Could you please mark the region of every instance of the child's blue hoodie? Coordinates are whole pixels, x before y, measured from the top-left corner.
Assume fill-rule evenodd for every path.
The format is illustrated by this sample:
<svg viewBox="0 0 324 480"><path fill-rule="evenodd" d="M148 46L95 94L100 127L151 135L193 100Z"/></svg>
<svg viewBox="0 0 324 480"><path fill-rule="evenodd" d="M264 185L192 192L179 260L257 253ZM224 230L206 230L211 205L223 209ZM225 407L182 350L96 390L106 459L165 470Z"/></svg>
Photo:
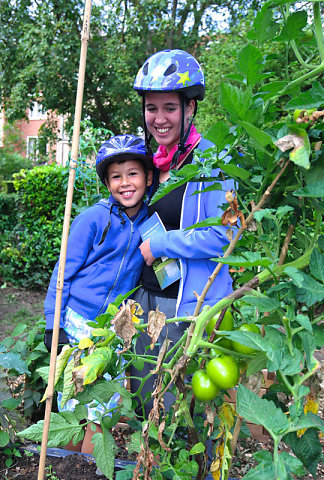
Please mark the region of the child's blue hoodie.
<svg viewBox="0 0 324 480"><path fill-rule="evenodd" d="M124 294L136 286L144 264L142 256L138 247L141 241L138 227L147 217L147 208L145 204L131 220L120 205L111 196L108 200L103 199L77 216L72 224L68 241L62 300L60 325L63 326L63 318L67 306L88 319L94 319L100 314L104 313L108 304L114 301L119 294ZM46 329L53 329L58 268L58 261L53 272L45 301L44 310L46 318ZM104 240L100 245L105 229L107 233Z"/></svg>

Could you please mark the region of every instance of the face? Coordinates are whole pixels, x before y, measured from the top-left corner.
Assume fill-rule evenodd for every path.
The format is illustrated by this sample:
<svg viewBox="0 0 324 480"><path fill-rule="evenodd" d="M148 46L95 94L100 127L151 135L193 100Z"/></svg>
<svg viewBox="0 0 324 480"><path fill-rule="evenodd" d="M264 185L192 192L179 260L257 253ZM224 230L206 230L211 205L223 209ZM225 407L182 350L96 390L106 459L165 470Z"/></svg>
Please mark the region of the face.
<svg viewBox="0 0 324 480"><path fill-rule="evenodd" d="M107 171L106 183L108 189L115 199L123 206L127 207L126 211L127 215L131 217L137 213L141 206L141 202L146 192L146 187L152 185L152 171L149 171L147 177L142 164L139 160L129 160L121 163L112 163L108 166Z"/></svg>
<svg viewBox="0 0 324 480"><path fill-rule="evenodd" d="M145 95L145 120L148 130L153 136L159 145L164 145L168 152L180 141L181 119L181 105L179 95L173 92L168 92L164 93L158 92L147 92ZM191 99L189 104L185 109L185 127L186 129L189 123L189 119L193 113L195 102Z"/></svg>

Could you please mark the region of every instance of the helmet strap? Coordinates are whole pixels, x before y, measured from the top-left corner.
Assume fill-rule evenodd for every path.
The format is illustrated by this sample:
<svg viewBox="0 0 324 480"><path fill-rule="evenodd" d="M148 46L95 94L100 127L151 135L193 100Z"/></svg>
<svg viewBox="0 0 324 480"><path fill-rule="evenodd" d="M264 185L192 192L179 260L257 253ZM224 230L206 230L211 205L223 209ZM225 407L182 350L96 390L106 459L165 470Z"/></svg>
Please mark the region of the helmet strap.
<svg viewBox="0 0 324 480"><path fill-rule="evenodd" d="M181 112L181 122L180 137L180 141L178 145L178 148L173 157L171 164L170 169L177 168L178 163L180 155L186 153L188 146L185 146L189 136L192 124L197 112L197 100L195 103L194 111L189 124L185 132L184 130L185 114L185 103L184 96L180 94Z"/></svg>
<svg viewBox="0 0 324 480"><path fill-rule="evenodd" d="M143 124L145 140L145 144L146 150L149 154L153 155L153 152L150 144L152 137L147 128L145 118L145 94L142 98L142 106Z"/></svg>

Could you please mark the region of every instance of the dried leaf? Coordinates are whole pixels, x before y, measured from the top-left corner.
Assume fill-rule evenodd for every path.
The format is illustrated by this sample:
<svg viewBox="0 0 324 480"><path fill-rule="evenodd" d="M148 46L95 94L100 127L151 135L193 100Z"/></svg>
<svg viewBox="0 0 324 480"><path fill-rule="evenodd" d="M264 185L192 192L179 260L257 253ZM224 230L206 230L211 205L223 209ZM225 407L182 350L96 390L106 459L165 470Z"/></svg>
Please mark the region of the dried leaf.
<svg viewBox="0 0 324 480"><path fill-rule="evenodd" d="M228 430L229 430L234 426L235 418L237 415L232 405L227 402L224 402L221 407L220 411L220 415L225 423Z"/></svg>
<svg viewBox="0 0 324 480"><path fill-rule="evenodd" d="M239 269L230 268L229 271L231 273L241 273L245 271L245 268L244 267L240 267Z"/></svg>
<svg viewBox="0 0 324 480"><path fill-rule="evenodd" d="M115 331L117 335L124 340L124 347L122 351L123 352L127 351L130 347L133 336L137 333L132 319L133 315L133 310L132 312L133 306L137 303L133 300L128 300L126 304L122 306L112 321L115 327Z"/></svg>
<svg viewBox="0 0 324 480"><path fill-rule="evenodd" d="M251 375L247 378L244 372L241 376L241 383L251 391L257 394L260 392L262 383L263 383L264 379L262 372L258 372L252 375Z"/></svg>
<svg viewBox="0 0 324 480"><path fill-rule="evenodd" d="M303 146L304 146L304 139L300 136L294 134L290 134L280 138L277 142L276 140L275 145L283 152L288 151L286 150L294 149L294 151Z"/></svg>
<svg viewBox="0 0 324 480"><path fill-rule="evenodd" d="M92 354L81 358L81 366L76 367L73 371L73 377L78 385L77 388L81 388L85 385L93 383L103 372L110 361L112 353L109 347L105 347L96 349Z"/></svg>
<svg viewBox="0 0 324 480"><path fill-rule="evenodd" d="M165 419L163 419L159 426L158 433L158 439L161 446L164 450L168 452L172 452L172 449L166 445L164 441L162 436L165 428Z"/></svg>
<svg viewBox="0 0 324 480"><path fill-rule="evenodd" d="M214 423L216 415L216 411L214 409L212 405L212 403L206 403L205 408L205 412L206 418L204 422L204 426L205 428L208 424L208 436L212 434L214 427Z"/></svg>
<svg viewBox="0 0 324 480"><path fill-rule="evenodd" d="M230 243L231 241L232 243L233 237L233 231L232 229L229 229L226 231L226 235Z"/></svg>
<svg viewBox="0 0 324 480"><path fill-rule="evenodd" d="M306 398L306 402L304 408L304 412L306 416L308 412L310 412L316 415L318 413L319 407L319 403L314 394L310 393L311 394L308 394ZM297 430L297 437L300 438L305 433L307 429Z"/></svg>
<svg viewBox="0 0 324 480"><path fill-rule="evenodd" d="M170 340L167 338L166 337L159 351L159 354L157 359L157 363L156 367L152 370L151 371L152 374L157 374L160 370L162 364L166 353L168 349L170 344Z"/></svg>
<svg viewBox="0 0 324 480"><path fill-rule="evenodd" d="M233 194L233 190L229 191L227 191L225 197L228 203L232 203L234 201L235 197Z"/></svg>
<svg viewBox="0 0 324 480"><path fill-rule="evenodd" d="M241 226L246 229L246 224L245 219L243 214L238 208L238 203L237 199L234 195L234 191L232 189L231 191L227 191L226 196L225 194L227 201L228 201L230 206L226 209L221 218L221 223L225 226L229 224L231 226L236 226L237 224L238 218L240 218L241 222Z"/></svg>
<svg viewBox="0 0 324 480"><path fill-rule="evenodd" d="M155 311L149 311L148 316L148 325L147 332L148 334L151 338L151 343L150 347L152 351L153 349L161 331L165 324L166 316L165 314L159 311L158 306Z"/></svg>

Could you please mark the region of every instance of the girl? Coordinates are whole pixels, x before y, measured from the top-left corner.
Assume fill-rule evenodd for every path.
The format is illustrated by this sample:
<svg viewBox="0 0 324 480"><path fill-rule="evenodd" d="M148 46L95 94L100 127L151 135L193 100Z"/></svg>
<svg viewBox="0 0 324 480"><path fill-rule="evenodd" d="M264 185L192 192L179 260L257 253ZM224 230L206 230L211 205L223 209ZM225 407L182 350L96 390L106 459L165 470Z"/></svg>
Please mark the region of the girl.
<svg viewBox="0 0 324 480"><path fill-rule="evenodd" d="M225 201L225 192L233 186L227 182L222 191L216 190L195 195L192 194L207 187L211 183L191 182L177 188L149 207L149 217L157 211L167 230L164 234L146 240L139 246L145 263L140 282L142 286L135 294L135 300L140 303L144 311L155 310L157 306L168 318L181 317L193 314L196 303L194 292L201 293L209 276L217 265L209 259L222 255L223 249L228 243L225 228L217 226L188 230L186 228L209 217L221 216L223 212L220 207ZM201 66L193 56L183 50L166 50L156 53L146 60L136 76L133 88L142 96L145 140L148 149L153 136L159 146L152 163L160 170L153 185L153 194L158 189L159 185L169 179L170 169L180 169L193 162L193 153L196 148L202 151L214 146L196 131L193 121L197 112L198 102L204 99L205 81ZM162 256L179 259L181 270L181 279L162 291L151 266L155 258ZM225 265L209 290L205 302L212 305L232 291L232 280ZM181 336L188 324L179 322L163 329L158 342L162 343L167 334L174 344ZM143 354L149 342L147 335L143 333L135 345L137 352ZM130 374L144 377L152 367L146 362L146 366L140 373L133 369ZM142 395L152 392L153 383L146 382ZM136 391L140 383L135 379L132 382L132 390ZM168 406L173 400L164 398Z"/></svg>

